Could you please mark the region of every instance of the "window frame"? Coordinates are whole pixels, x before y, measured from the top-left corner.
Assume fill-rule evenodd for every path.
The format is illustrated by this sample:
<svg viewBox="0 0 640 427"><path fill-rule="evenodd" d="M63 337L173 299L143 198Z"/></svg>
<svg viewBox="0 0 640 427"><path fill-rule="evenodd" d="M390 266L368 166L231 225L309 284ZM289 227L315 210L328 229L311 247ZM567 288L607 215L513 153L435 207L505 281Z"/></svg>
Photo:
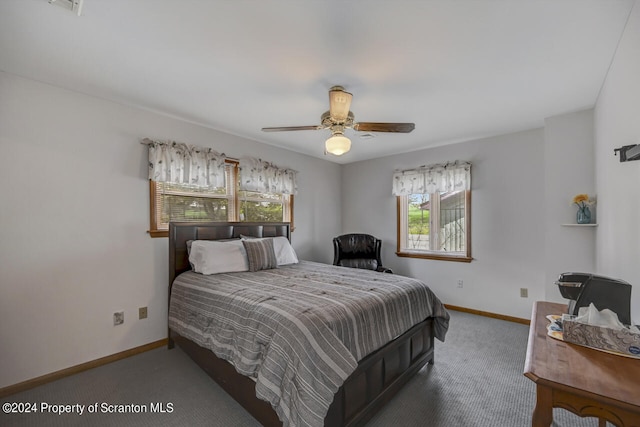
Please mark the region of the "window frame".
<svg viewBox="0 0 640 427"><path fill-rule="evenodd" d="M233 218L228 220L230 222L240 222L240 205L241 201L238 176L239 170L239 162L236 160L226 159L225 162L230 166L232 179L227 180L227 194L223 197L219 197L228 199L229 214ZM158 207L156 203L158 199L156 181L149 180L150 208L150 226L148 233L152 238L169 236L169 229L159 228L160 220L158 217ZM285 221L291 224L290 228L292 233L294 230L294 194L288 194L288 202L284 199L287 195L283 195L283 214L286 218L287 214L290 221Z"/></svg>
<svg viewBox="0 0 640 427"><path fill-rule="evenodd" d="M404 234L408 226L408 196L396 196L397 200L397 246L396 255L400 257L405 257L446 261L463 262L468 263L472 261L471 250L471 190L465 190L465 253L462 255L439 251L421 250L423 249L411 250L402 247L402 243L405 239ZM430 200L433 196L431 193Z"/></svg>

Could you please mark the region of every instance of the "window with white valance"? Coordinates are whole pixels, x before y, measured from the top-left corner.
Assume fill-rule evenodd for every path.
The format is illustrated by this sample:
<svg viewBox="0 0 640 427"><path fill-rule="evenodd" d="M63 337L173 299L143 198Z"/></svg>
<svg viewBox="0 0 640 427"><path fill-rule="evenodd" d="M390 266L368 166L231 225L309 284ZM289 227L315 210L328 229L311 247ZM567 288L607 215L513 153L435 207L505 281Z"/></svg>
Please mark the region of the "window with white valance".
<svg viewBox="0 0 640 427"><path fill-rule="evenodd" d="M425 194L438 192L443 193L464 190L470 190L471 186L471 163L456 161L447 163L424 166L414 169L400 171L396 171L393 176L393 194L397 196L412 194Z"/></svg>
<svg viewBox="0 0 640 427"><path fill-rule="evenodd" d="M396 171L393 175L393 194L397 196L398 246L397 255L401 256L441 260L471 262L470 238L471 180L471 166L470 162L456 161L440 164L435 164L408 170Z"/></svg>
<svg viewBox="0 0 640 427"><path fill-rule="evenodd" d="M158 182L165 182L175 184L186 184L200 187L219 188L225 188L225 162L226 156L210 148L198 147L174 141L157 141L145 139L141 142L149 147L149 179Z"/></svg>
<svg viewBox="0 0 640 427"><path fill-rule="evenodd" d="M168 225L170 221L190 222L219 221L291 222L293 231L293 195L297 192L296 171L286 168L282 168L260 159L244 158L240 161L228 158L215 150L172 141L165 142L146 139L141 142L149 147L150 213L150 233L152 237L163 237L168 235Z"/></svg>
<svg viewBox="0 0 640 427"><path fill-rule="evenodd" d="M261 159L245 157L239 160L240 185L240 189L246 191L287 194L297 194L297 171L290 169L282 168Z"/></svg>

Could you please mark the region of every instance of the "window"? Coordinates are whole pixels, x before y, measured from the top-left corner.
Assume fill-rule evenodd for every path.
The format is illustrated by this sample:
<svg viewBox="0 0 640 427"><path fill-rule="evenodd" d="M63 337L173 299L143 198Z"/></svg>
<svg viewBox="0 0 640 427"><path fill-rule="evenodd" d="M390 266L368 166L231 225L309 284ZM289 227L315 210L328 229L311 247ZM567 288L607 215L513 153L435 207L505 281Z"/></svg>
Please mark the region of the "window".
<svg viewBox="0 0 640 427"><path fill-rule="evenodd" d="M471 262L469 231L470 191L457 191L447 193L413 194L398 197L398 255L402 256Z"/></svg>
<svg viewBox="0 0 640 427"><path fill-rule="evenodd" d="M195 222L208 221L293 222L293 196L288 194L266 193L239 190L238 163L227 159L225 170L226 188L213 189L185 184L180 184L150 181L150 199L151 203L150 228L151 237L167 237L169 221Z"/></svg>
<svg viewBox="0 0 640 427"><path fill-rule="evenodd" d="M394 176L394 192L397 196L397 213L398 245L397 256L466 262L471 262L470 234L471 193L470 188L470 164L455 162L442 165L425 166L418 169L396 172Z"/></svg>
<svg viewBox="0 0 640 427"><path fill-rule="evenodd" d="M288 203L290 196L277 193L262 193L247 191L238 191L238 198L240 203L239 216L239 221L258 222L276 222L289 221L285 218L290 218L290 203Z"/></svg>

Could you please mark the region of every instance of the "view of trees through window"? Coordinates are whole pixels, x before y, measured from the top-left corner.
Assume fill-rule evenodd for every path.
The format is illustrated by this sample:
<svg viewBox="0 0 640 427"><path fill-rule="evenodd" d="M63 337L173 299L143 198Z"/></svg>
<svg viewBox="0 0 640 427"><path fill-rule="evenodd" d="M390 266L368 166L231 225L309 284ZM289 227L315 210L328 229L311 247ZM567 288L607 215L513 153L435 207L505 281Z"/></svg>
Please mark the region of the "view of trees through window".
<svg viewBox="0 0 640 427"><path fill-rule="evenodd" d="M226 169L226 188L216 188L200 187L192 185L150 181L151 212L149 233L153 237L164 237L168 235L169 222L203 222L207 221L252 222L290 222L293 230L293 194L265 193L253 191L239 191L240 183L237 162L228 161Z"/></svg>
<svg viewBox="0 0 640 427"><path fill-rule="evenodd" d="M283 198L281 194L273 193L262 193L243 191L239 191L240 207L240 220L252 222L274 222L283 221L284 209Z"/></svg>
<svg viewBox="0 0 640 427"><path fill-rule="evenodd" d="M430 215L430 209L428 208L429 194L413 194L408 196L408 236L407 241L409 249L418 249L429 250Z"/></svg>
<svg viewBox="0 0 640 427"><path fill-rule="evenodd" d="M228 210L229 203L225 189L221 189L211 190L211 189L179 184L161 183L157 183L158 193L160 200L160 223L167 224L171 221L196 222L199 221L226 221L228 216L229 208Z"/></svg>
<svg viewBox="0 0 640 427"><path fill-rule="evenodd" d="M464 252L466 240L465 233L465 191L447 193L421 194L412 194L407 197L407 228L406 245L408 250L440 251L447 252Z"/></svg>
<svg viewBox="0 0 640 427"><path fill-rule="evenodd" d="M151 197L151 221L150 234L154 237L162 237L167 235L170 221L183 222L229 221L254 222L293 222L293 196L274 193L263 193L237 190L237 187L213 189L181 184L174 184L152 181L150 185Z"/></svg>

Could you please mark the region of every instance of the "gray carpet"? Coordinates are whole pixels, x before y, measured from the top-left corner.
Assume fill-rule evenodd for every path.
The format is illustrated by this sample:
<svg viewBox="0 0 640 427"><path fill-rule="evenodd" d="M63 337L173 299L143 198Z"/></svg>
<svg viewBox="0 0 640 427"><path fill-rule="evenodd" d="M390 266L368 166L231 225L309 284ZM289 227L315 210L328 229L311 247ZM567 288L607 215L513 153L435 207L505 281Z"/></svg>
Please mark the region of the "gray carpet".
<svg viewBox="0 0 640 427"><path fill-rule="evenodd" d="M380 413L368 423L366 427L455 426L490 426L507 427L530 426L535 399L535 385L523 376L528 327L524 325L453 311L450 328L445 344L436 340L436 363L423 368ZM0 414L0 425L5 426L233 426L260 426L257 422L223 391L180 350L161 348L72 376L2 399L2 403L9 402L35 403L39 410L42 403L86 406L99 403L98 413L92 413L57 415L52 413ZM112 414L102 412L103 405L137 404L150 410L152 404L162 403L166 413ZM578 417L562 409L554 409L554 427L598 426L597 420ZM173 411L168 411L170 402Z"/></svg>

